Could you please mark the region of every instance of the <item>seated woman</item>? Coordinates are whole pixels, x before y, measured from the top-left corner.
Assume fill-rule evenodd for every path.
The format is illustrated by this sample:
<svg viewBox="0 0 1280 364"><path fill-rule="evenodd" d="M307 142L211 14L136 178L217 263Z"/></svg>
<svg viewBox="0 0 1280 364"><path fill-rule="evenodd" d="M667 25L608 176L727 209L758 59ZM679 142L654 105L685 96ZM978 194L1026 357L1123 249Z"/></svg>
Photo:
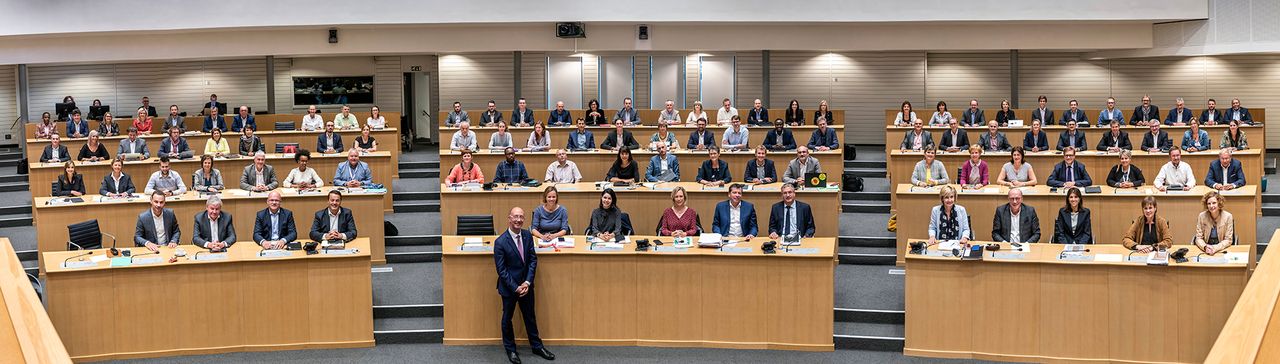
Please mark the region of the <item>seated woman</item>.
<svg viewBox="0 0 1280 364"><path fill-rule="evenodd" d="M473 163L473 152L469 150L463 150L461 153L462 161L451 169L445 181L448 186L453 186L461 184L472 183L484 184L484 177L483 173L479 167Z"/></svg>
<svg viewBox="0 0 1280 364"><path fill-rule="evenodd" d="M116 136L120 134L120 128L118 122L116 122L110 112L103 113L103 118L99 125L98 130L100 136L107 137Z"/></svg>
<svg viewBox="0 0 1280 364"><path fill-rule="evenodd" d="M911 183L916 186L932 186L945 184L949 184L949 178L947 174L946 169L941 161L936 160L936 148L930 147L924 150L924 159L916 163L911 176Z"/></svg>
<svg viewBox="0 0 1280 364"><path fill-rule="evenodd" d="M589 224L585 232L586 235L606 241L610 241L623 236L626 232L623 221L623 211L618 207L616 193L613 189L609 188L604 190L601 195L599 207L593 210L590 216Z"/></svg>
<svg viewBox="0 0 1280 364"><path fill-rule="evenodd" d="M1128 150L1122 150L1119 155L1120 163L1113 167L1108 174L1107 181L1108 185L1115 188L1131 188L1140 186L1145 182L1143 172L1138 167L1131 164L1132 152Z"/></svg>
<svg viewBox="0 0 1280 364"><path fill-rule="evenodd" d="M68 161L64 163L64 173L59 175L53 186L52 195L56 197L77 197L85 194L85 188L82 174L76 173L76 167L74 161Z"/></svg>
<svg viewBox="0 0 1280 364"><path fill-rule="evenodd" d="M727 162L719 159L720 155L720 150L716 147L712 146L708 150L709 159L702 163L698 171L697 182L706 186L722 186L732 181L731 174Z"/></svg>
<svg viewBox="0 0 1280 364"><path fill-rule="evenodd" d="M755 152L755 158L747 162L746 168L744 172L744 180L749 183L765 184L777 181L777 176L774 162L766 158L769 151L762 145L756 147Z"/></svg>
<svg viewBox="0 0 1280 364"><path fill-rule="evenodd" d="M355 149L361 152L377 152L377 142L370 134L371 126L367 124L361 129L361 135L355 138Z"/></svg>
<svg viewBox="0 0 1280 364"><path fill-rule="evenodd" d="M989 168L987 164L981 157L983 150L979 145L975 144L969 147L970 159L966 162L962 164L958 178L958 182L964 188L978 188L989 184Z"/></svg>
<svg viewBox="0 0 1280 364"><path fill-rule="evenodd" d="M309 162L311 155L309 151L305 149L300 149L294 156L295 162L298 166L290 171L286 178L283 182L283 186L287 188L306 189L311 189L318 188L323 186L323 180L318 174L315 169L309 167Z"/></svg>
<svg viewBox="0 0 1280 364"><path fill-rule="evenodd" d="M97 130L89 131L87 143L79 151L77 159L81 161L96 162L110 159L110 157L106 146L100 142L100 135Z"/></svg>
<svg viewBox="0 0 1280 364"><path fill-rule="evenodd" d="M668 131L668 127L666 123L659 123L657 132L652 135L649 141L649 150L657 150L656 142L664 142L669 148L673 150L678 147L674 133Z"/></svg>
<svg viewBox="0 0 1280 364"><path fill-rule="evenodd" d="M192 190L200 192L217 193L225 188L222 176L219 170L213 167L213 156L209 154L201 155L201 167L192 173Z"/></svg>
<svg viewBox="0 0 1280 364"><path fill-rule="evenodd" d="M1042 128L1040 120L1033 120L1029 131L1026 132L1024 136L1023 145L1024 150L1035 152L1050 150L1049 149L1047 133Z"/></svg>
<svg viewBox="0 0 1280 364"><path fill-rule="evenodd" d="M371 108L370 116L367 117L365 126L380 130L386 128L386 122L384 117L380 114L380 110L376 105Z"/></svg>
<svg viewBox="0 0 1280 364"><path fill-rule="evenodd" d="M498 131L492 133L488 146L489 150L501 150L509 147L513 147L511 134L508 132L508 128L505 122L500 122L496 125L498 126Z"/></svg>
<svg viewBox="0 0 1280 364"><path fill-rule="evenodd" d="M1038 180L1031 165L1025 162L1025 150L1021 147L1014 147L1011 153L1011 160L1005 164L1003 166L997 180L999 184L1010 187L1034 186Z"/></svg>
<svg viewBox="0 0 1280 364"><path fill-rule="evenodd" d="M947 126L954 117L948 110L945 102L939 101L936 106L936 111L932 115L928 125L938 127Z"/></svg>
<svg viewBox="0 0 1280 364"><path fill-rule="evenodd" d="M541 152L550 150L551 140L549 133L545 128L542 123L534 123L534 129L528 137L525 150L533 152Z"/></svg>
<svg viewBox="0 0 1280 364"><path fill-rule="evenodd" d="M123 197L131 195L136 191L130 176L122 172L123 162L120 158L111 161L112 172L104 177L100 187L99 194L103 196L114 198Z"/></svg>
<svg viewBox="0 0 1280 364"><path fill-rule="evenodd" d="M1224 149L1231 148L1235 150L1241 150L1248 149L1248 144L1245 132L1239 129L1240 122L1237 120L1233 120L1229 122L1229 128L1224 133L1221 139L1220 148Z"/></svg>
<svg viewBox="0 0 1280 364"><path fill-rule="evenodd" d="M207 140L204 149L204 155L211 155L217 157L223 157L231 153L227 139L223 138L222 131L218 128L211 129L211 138Z"/></svg>
<svg viewBox="0 0 1280 364"><path fill-rule="evenodd" d="M700 230L697 212L687 205L687 195L686 190L682 187L677 186L673 190L671 194L673 205L665 209L659 221L659 227L658 232L660 236L684 237L691 236L697 236Z"/></svg>
<svg viewBox="0 0 1280 364"><path fill-rule="evenodd" d="M1139 218L1135 219L1123 238L1122 243L1126 248L1142 253L1148 253L1156 249L1168 249L1172 244L1172 234L1167 220L1157 215L1157 204L1154 196L1146 196L1141 202L1143 213Z"/></svg>
<svg viewBox="0 0 1280 364"><path fill-rule="evenodd" d="M1203 196L1202 203L1205 210L1200 213L1197 219L1196 232L1192 242L1204 252L1211 255L1223 251L1233 244L1235 240L1234 231L1234 219L1231 213L1224 210L1225 204L1225 198L1217 191L1211 191Z"/></svg>
<svg viewBox="0 0 1280 364"><path fill-rule="evenodd" d="M1073 187L1067 191L1066 203L1064 207L1060 208L1055 224L1052 242L1060 244L1093 244L1094 240L1091 231L1091 217L1089 208L1083 208L1083 199L1081 189Z"/></svg>
<svg viewBox="0 0 1280 364"><path fill-rule="evenodd" d="M570 228L568 222L568 218L567 209L563 206L558 204L558 190L553 186L549 186L544 191L542 195L542 205L534 209L532 216L531 233L541 241L550 241L569 234Z"/></svg>
<svg viewBox="0 0 1280 364"><path fill-rule="evenodd" d="M633 158L630 150L623 148L618 151L618 157L612 165L606 175L606 180L610 182L617 182L634 183L639 180L640 174L637 164Z"/></svg>
<svg viewBox="0 0 1280 364"><path fill-rule="evenodd" d="M972 233L968 214L964 207L956 204L956 190L950 186L943 186L939 192L941 204L933 207L931 211L928 232L930 246L940 241L949 241L956 240L967 244Z"/></svg>

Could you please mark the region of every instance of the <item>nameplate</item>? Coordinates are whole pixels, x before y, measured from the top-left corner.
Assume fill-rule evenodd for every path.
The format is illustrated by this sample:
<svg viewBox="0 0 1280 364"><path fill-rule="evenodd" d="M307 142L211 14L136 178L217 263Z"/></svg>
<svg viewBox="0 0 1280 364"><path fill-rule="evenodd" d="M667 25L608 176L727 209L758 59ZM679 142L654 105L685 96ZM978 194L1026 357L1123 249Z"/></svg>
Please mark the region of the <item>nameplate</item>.
<svg viewBox="0 0 1280 364"><path fill-rule="evenodd" d="M354 255L360 251L357 249L353 248L351 249L328 249L323 251L325 255Z"/></svg>
<svg viewBox="0 0 1280 364"><path fill-rule="evenodd" d="M654 249L655 252L685 252L689 249L685 247L665 246L659 246Z"/></svg>
<svg viewBox="0 0 1280 364"><path fill-rule="evenodd" d="M1086 262L1095 260L1093 255L1073 254L1059 255L1059 260L1064 261L1081 261Z"/></svg>
<svg viewBox="0 0 1280 364"><path fill-rule="evenodd" d="M1208 264L1217 265L1229 263L1226 257L1218 256L1203 256L1196 259L1196 262L1202 264Z"/></svg>
<svg viewBox="0 0 1280 364"><path fill-rule="evenodd" d="M259 257L264 258L276 258L287 257L292 256L292 252L285 250L280 250L274 249L272 250L264 250L259 253Z"/></svg>
<svg viewBox="0 0 1280 364"><path fill-rule="evenodd" d="M617 251L622 251L623 247L619 244L615 245L594 245L590 247L590 251L612 252Z"/></svg>
<svg viewBox="0 0 1280 364"><path fill-rule="evenodd" d="M810 255L817 254L820 250L817 248L795 248L793 249L785 249L781 250L786 254L795 255ZM745 249L750 249L749 247Z"/></svg>
<svg viewBox="0 0 1280 364"><path fill-rule="evenodd" d="M226 253L198 253L192 260L199 261L211 261L226 260L228 257Z"/></svg>
<svg viewBox="0 0 1280 364"><path fill-rule="evenodd" d="M751 253L753 248L748 247L725 247L721 248L721 252L734 254Z"/></svg>
<svg viewBox="0 0 1280 364"><path fill-rule="evenodd" d="M160 263L165 259L162 257L147 257L145 258L138 258L133 260L132 265L146 265Z"/></svg>
<svg viewBox="0 0 1280 364"><path fill-rule="evenodd" d="M549 247L536 247L535 250L536 252L541 253L554 252L556 251L555 247L551 246L547 246Z"/></svg>
<svg viewBox="0 0 1280 364"><path fill-rule="evenodd" d="M75 269L79 268L92 267L97 265L95 261L85 260L83 261L68 261L63 264L63 268L70 269Z"/></svg>
<svg viewBox="0 0 1280 364"><path fill-rule="evenodd" d="M941 250L926 250L923 255L927 256L936 257L951 257L955 256L949 251Z"/></svg>
<svg viewBox="0 0 1280 364"><path fill-rule="evenodd" d="M492 246L482 245L463 245L458 247L458 251L463 252L492 252L493 250Z"/></svg>
<svg viewBox="0 0 1280 364"><path fill-rule="evenodd" d="M1001 259L1018 260L1025 259L1026 255L1025 253L1011 252L992 252L992 258L997 259Z"/></svg>
<svg viewBox="0 0 1280 364"><path fill-rule="evenodd" d="M1148 255L1144 254L1134 254L1136 255L1127 256L1125 261L1132 263L1137 263L1146 264L1148 259Z"/></svg>

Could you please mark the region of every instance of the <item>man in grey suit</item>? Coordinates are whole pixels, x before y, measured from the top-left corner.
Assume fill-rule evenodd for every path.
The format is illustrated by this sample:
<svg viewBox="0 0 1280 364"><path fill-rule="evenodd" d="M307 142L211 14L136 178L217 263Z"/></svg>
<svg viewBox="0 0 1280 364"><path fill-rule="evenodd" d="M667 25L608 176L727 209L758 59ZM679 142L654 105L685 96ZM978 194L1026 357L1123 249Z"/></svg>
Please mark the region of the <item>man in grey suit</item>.
<svg viewBox="0 0 1280 364"><path fill-rule="evenodd" d="M240 188L248 191L263 192L273 190L278 187L278 182L272 166L265 164L265 153L261 151L257 151L254 155L253 163L245 167L240 180Z"/></svg>
<svg viewBox="0 0 1280 364"><path fill-rule="evenodd" d="M159 192L153 192L150 197L151 208L138 215L135 231L135 246L144 247L152 251L157 251L160 246L164 245L173 248L177 247L181 236L179 225L173 210L164 208L166 200L164 194Z"/></svg>
<svg viewBox="0 0 1280 364"><path fill-rule="evenodd" d="M206 211L195 215L195 223L193 231L193 244L214 251L223 251L236 242L236 233L234 227L232 215L222 211L222 199L217 195L212 195L207 199Z"/></svg>
<svg viewBox="0 0 1280 364"><path fill-rule="evenodd" d="M969 108L964 111L962 115L963 125L970 127L975 127L983 125L986 121L984 111L978 107L978 101L975 99L971 99Z"/></svg>
<svg viewBox="0 0 1280 364"><path fill-rule="evenodd" d="M358 234L351 209L341 207L341 192L337 190L331 190L328 194L328 207L316 212L314 218L312 226L309 232L309 236L313 241L334 243L341 244L356 238Z"/></svg>
<svg viewBox="0 0 1280 364"><path fill-rule="evenodd" d="M1011 147L1004 133L998 131L998 123L992 120L988 122L988 133L983 133L979 139L979 143L986 152L1005 152L1011 150Z"/></svg>
<svg viewBox="0 0 1280 364"><path fill-rule="evenodd" d="M918 121L913 122L913 130L906 132L900 146L903 151L921 151L934 146L934 142L929 131L923 129L923 121L916 120Z"/></svg>
<svg viewBox="0 0 1280 364"><path fill-rule="evenodd" d="M138 131L136 127L130 127L128 130L128 138L121 140L117 153L117 156L126 156L132 154L140 155L142 160L151 157L145 140L138 137Z"/></svg>
<svg viewBox="0 0 1280 364"><path fill-rule="evenodd" d="M1038 217L1034 208L1022 203L1023 198L1021 189L1013 188L1008 193L1009 203L997 207L993 220L992 233L992 241L1004 242L1035 243L1039 241L1041 235Z"/></svg>
<svg viewBox="0 0 1280 364"><path fill-rule="evenodd" d="M819 162L816 158L810 156L807 146L799 146L797 149L797 158L790 161L786 171L784 172L783 183L801 183L804 179L806 173L821 173L822 171Z"/></svg>

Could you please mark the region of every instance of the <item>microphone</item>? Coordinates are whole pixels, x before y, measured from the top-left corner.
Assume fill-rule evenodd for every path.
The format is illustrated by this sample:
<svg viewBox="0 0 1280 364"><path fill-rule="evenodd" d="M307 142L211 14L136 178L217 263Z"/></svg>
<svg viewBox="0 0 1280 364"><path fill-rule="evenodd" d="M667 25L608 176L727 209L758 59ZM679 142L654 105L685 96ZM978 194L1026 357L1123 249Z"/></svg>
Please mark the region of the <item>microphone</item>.
<svg viewBox="0 0 1280 364"><path fill-rule="evenodd" d="M198 251L193 255L192 260L199 260L198 257L203 253L208 253L210 254L215 253L219 253L225 251L224 249L219 249L218 251L214 251L214 250L206 247L197 245L197 247L203 249L199 251Z"/></svg>
<svg viewBox="0 0 1280 364"><path fill-rule="evenodd" d="M64 268L70 260L84 257L93 254L93 251L88 251L84 253L83 253L70 257L66 258L63 263Z"/></svg>
<svg viewBox="0 0 1280 364"><path fill-rule="evenodd" d="M148 253L140 254L135 254L130 256L130 263L132 263L134 259L140 256L153 255L160 255L159 251L153 251Z"/></svg>
<svg viewBox="0 0 1280 364"><path fill-rule="evenodd" d="M1083 253L1087 253L1091 252L1091 249L1087 249L1082 250L1072 251L1064 251L1060 252L1059 257L1059 259L1063 259L1066 255L1067 253L1076 252Z"/></svg>

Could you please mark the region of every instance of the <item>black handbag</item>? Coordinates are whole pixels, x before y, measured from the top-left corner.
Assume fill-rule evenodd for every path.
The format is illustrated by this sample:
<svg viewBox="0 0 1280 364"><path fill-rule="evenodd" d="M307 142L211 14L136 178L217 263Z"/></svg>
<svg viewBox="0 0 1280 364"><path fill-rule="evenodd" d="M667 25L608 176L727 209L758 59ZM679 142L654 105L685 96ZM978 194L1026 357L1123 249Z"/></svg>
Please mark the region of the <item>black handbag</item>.
<svg viewBox="0 0 1280 364"><path fill-rule="evenodd" d="M863 178L855 176L849 173L842 174L842 190L846 192L859 192L863 191L864 187L864 183Z"/></svg>
<svg viewBox="0 0 1280 364"><path fill-rule="evenodd" d="M843 148L843 160L856 160L856 149L855 145L851 144L845 144Z"/></svg>

